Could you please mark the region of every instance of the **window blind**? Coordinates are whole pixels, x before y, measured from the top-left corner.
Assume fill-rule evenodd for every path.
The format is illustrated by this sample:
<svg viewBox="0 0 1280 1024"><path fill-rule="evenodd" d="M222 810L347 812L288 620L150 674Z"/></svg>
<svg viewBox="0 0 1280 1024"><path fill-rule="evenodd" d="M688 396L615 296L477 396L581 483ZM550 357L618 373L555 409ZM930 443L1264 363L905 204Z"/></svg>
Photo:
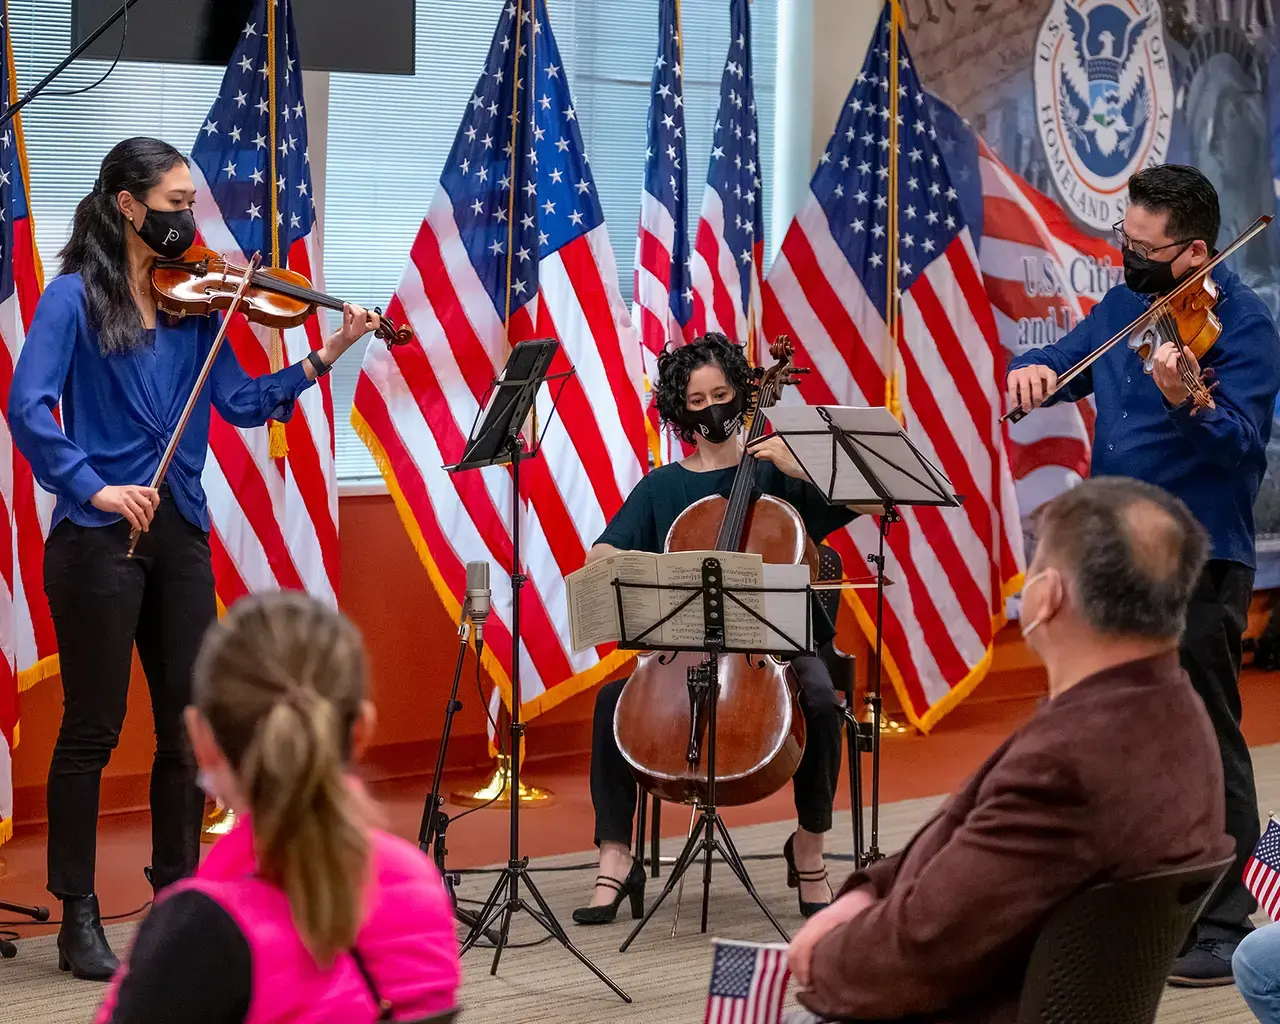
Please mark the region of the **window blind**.
<svg viewBox="0 0 1280 1024"><path fill-rule="evenodd" d="M163 138L186 152L194 141L216 95L224 68L121 61L104 83L86 94L63 98L51 94L79 88L98 80L111 62L81 59L73 63L44 93L21 113L31 175L31 205L37 242L47 278L57 271L57 254L66 241L76 204L90 191L103 157L116 142L138 134ZM7 0L19 95L45 76L70 50L71 0ZM140 5L132 10L130 17L156 16Z"/></svg>
<svg viewBox="0 0 1280 1024"><path fill-rule="evenodd" d="M418 0L417 73L413 79L336 74L331 77L324 229L326 287L330 292L385 306L398 282L483 63L504 0ZM630 303L644 161L651 70L657 45L658 0L547 0L548 11L569 79L587 154L606 218L624 296ZM729 35L729 0L681 0L691 239L696 231ZM777 0L754 0L751 6L754 63L766 225L771 211ZM361 356L354 350L333 368L338 474L344 480L374 479L380 476L366 448L349 427L349 414Z"/></svg>
<svg viewBox="0 0 1280 1024"><path fill-rule="evenodd" d="M481 68L504 0L418 0L416 73L413 77L334 74L330 78L323 236L325 291L385 308L396 287ZM122 137L153 134L188 150L216 95L223 68L122 62L103 85L80 97L61 99L47 94L22 112L32 176L32 207L38 244L48 275L55 272L77 202L89 191L103 155ZM657 43L658 0L548 0L549 13L570 81L587 152L606 217L624 295L630 302L652 64ZM691 237L696 230L729 34L729 0L681 0ZM8 0L20 92L45 75L69 50L71 0ZM753 0L751 11L766 225L771 207L777 0ZM353 349L333 369L337 471L343 481L379 479L373 460L349 426L349 412L363 352ZM61 76L53 89L73 89L96 81L109 62L80 60Z"/></svg>

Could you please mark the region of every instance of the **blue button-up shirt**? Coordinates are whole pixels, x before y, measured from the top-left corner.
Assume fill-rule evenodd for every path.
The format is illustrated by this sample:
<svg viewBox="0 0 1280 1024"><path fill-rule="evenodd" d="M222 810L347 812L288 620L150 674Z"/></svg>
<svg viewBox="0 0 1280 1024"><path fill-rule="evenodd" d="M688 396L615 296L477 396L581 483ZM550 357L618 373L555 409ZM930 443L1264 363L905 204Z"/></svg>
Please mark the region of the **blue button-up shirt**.
<svg viewBox="0 0 1280 1024"><path fill-rule="evenodd" d="M1280 343L1272 317L1262 300L1232 271L1221 265L1211 274L1221 293L1213 311L1222 323L1222 335L1201 361L1202 368L1212 371L1214 409L1192 413L1190 403L1171 407L1136 355L1122 342L1059 393L1060 400L1073 401L1094 394L1097 412L1091 470L1093 476L1128 476L1159 486L1182 499L1207 530L1213 547L1211 557L1255 566L1254 504L1267 466L1266 455L1280 382ZM1034 364L1048 365L1060 374L1136 318L1149 302L1121 283L1111 288L1087 317L1060 342L1018 355L1009 369Z"/></svg>
<svg viewBox="0 0 1280 1024"><path fill-rule="evenodd" d="M90 317L80 274L55 277L41 297L13 375L8 404L9 427L16 446L31 465L36 479L57 498L51 527L66 517L83 526L105 526L122 518L90 505L90 498L106 485L149 485L219 328L219 316L194 316L172 321L162 316L143 344L127 352L103 356ZM300 363L257 378L247 376L228 343L223 344L165 477L176 507L185 518L207 531L209 518L201 477L208 446L211 403L231 424L245 428L291 417L297 396L311 384ZM62 401L62 427L53 414Z"/></svg>

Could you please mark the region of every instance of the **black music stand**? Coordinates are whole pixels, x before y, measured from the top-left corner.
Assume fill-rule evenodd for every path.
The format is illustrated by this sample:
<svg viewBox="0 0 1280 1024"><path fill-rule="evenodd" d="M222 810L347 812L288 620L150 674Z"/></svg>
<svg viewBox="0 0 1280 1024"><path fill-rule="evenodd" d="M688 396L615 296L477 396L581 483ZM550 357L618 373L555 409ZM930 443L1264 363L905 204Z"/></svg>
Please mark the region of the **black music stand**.
<svg viewBox="0 0 1280 1024"><path fill-rule="evenodd" d="M891 525L901 519L897 506L959 507L965 499L955 493L948 478L917 448L891 413L884 407L788 406L770 408L768 415L773 435L782 439L809 479L832 505L881 505L878 551L866 559L876 570L877 589L876 606L875 671L866 701L873 711L869 734L854 714L853 724L858 732L857 753L871 753L872 762L870 846L863 848L861 764L850 763L856 867L861 868L882 857L878 847L880 755L880 730L882 699L883 596L886 583L884 546Z"/></svg>
<svg viewBox="0 0 1280 1024"><path fill-rule="evenodd" d="M509 770L510 808L510 857L460 949L460 955L467 953L492 924L501 919L490 974L496 975L499 960L508 941L512 916L517 912L525 912L627 1003L633 1000L572 943L532 880L528 870L528 857L520 854L519 827L519 784L520 750L525 727L520 720L520 596L527 578L522 572L520 553L520 463L538 453L543 437L535 435L533 445L527 449L521 431L535 404L539 389L545 382L562 381L545 420L548 425L572 369L558 374L548 374L558 344L554 339L521 342L513 348L504 369L491 383L459 462L444 468L450 473L507 463L511 466L512 596L512 650ZM519 895L522 880L537 906L537 910Z"/></svg>
<svg viewBox="0 0 1280 1024"><path fill-rule="evenodd" d="M764 653L797 654L813 653L810 587L724 587L720 559L710 556L703 560L701 584L685 586L635 583L614 580L620 634L619 649L703 653L701 664L687 668L692 710L687 758L691 765L702 759L701 727L705 713L706 739L706 798L697 802L698 819L672 869L664 889L619 948L624 953L700 855L704 856L701 932L707 931L712 854L719 854L785 942L790 938L758 894L717 807L715 766L718 689L717 656L726 653ZM802 643L779 630L741 599L743 594L792 593L805 595L805 632ZM637 635L628 637L622 593L623 587L683 593L687 596L667 613ZM703 642L695 645L666 644L646 638L701 597ZM742 648L726 644L725 622L732 605L761 622L780 643L768 641L762 646Z"/></svg>

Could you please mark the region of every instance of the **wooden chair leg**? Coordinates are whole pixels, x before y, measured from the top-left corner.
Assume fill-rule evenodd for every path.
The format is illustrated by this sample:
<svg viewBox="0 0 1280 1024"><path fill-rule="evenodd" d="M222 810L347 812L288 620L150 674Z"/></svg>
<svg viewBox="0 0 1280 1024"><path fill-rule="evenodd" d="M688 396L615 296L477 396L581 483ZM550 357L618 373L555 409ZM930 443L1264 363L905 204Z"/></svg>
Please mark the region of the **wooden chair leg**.
<svg viewBox="0 0 1280 1024"><path fill-rule="evenodd" d="M660 873L660 834L661 812L661 801L655 794L653 798L652 826L651 831L651 850L650 854L651 862L651 877L658 878Z"/></svg>
<svg viewBox="0 0 1280 1024"><path fill-rule="evenodd" d="M638 793L635 848L634 853L634 858L643 865L645 849L647 802L648 795L644 789L637 786Z"/></svg>

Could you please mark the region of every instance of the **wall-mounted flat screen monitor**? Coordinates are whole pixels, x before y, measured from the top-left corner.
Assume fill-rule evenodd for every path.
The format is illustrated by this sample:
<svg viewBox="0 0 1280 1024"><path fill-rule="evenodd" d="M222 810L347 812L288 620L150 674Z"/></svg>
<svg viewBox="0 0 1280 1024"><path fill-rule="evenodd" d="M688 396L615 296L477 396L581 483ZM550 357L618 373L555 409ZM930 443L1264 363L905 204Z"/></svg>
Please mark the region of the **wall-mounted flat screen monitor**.
<svg viewBox="0 0 1280 1024"><path fill-rule="evenodd" d="M410 75L415 71L415 0L294 0L291 5L303 67L312 70ZM244 28L260 5L256 0L139 0L128 12L127 34L121 60L227 65ZM72 47L78 45L120 8L123 0L72 0ZM94 42L85 56L112 61L120 50L123 18Z"/></svg>

